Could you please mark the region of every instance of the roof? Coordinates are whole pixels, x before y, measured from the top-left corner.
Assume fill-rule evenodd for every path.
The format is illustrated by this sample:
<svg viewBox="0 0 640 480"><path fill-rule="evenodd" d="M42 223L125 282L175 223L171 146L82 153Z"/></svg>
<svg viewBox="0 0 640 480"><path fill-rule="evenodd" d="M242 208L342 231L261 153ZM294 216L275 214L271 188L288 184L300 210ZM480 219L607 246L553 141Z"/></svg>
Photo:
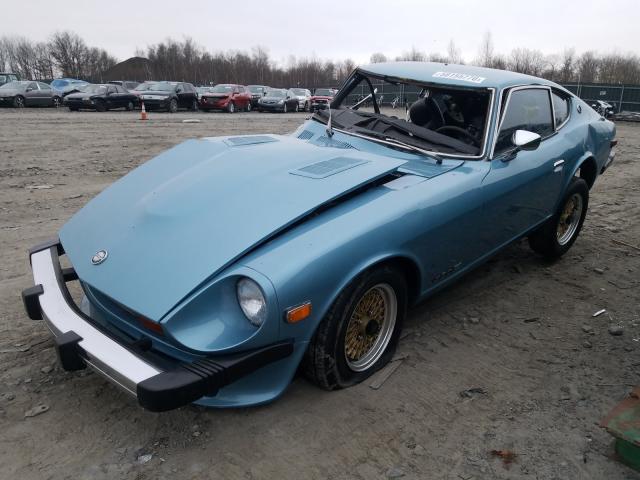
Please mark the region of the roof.
<svg viewBox="0 0 640 480"><path fill-rule="evenodd" d="M406 61L404 62L394 62L376 63L362 66L357 69L375 75L392 77L419 82L458 86L462 87L491 88L503 88L516 85L529 84L555 85L553 83L544 79L515 72L472 66L431 62L418 62Z"/></svg>

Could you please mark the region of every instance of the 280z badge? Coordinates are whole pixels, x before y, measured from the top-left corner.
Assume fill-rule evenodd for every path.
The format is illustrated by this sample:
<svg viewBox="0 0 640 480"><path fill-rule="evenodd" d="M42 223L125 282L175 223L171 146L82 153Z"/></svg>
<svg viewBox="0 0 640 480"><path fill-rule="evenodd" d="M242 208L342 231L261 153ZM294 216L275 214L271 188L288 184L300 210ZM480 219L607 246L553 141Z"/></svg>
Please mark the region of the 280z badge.
<svg viewBox="0 0 640 480"><path fill-rule="evenodd" d="M108 256L108 252L105 250L99 250L93 255L91 259L91 263L94 265L98 265L102 263L106 260Z"/></svg>

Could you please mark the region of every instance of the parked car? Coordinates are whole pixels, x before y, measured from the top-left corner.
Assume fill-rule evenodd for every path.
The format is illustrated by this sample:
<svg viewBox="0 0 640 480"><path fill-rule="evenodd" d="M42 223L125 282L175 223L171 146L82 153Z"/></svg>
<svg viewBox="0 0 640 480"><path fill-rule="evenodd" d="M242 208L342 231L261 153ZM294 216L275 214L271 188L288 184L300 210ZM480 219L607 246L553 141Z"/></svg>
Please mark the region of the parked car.
<svg viewBox="0 0 640 480"><path fill-rule="evenodd" d="M314 93L311 97L310 102L310 111L313 112L319 110L326 109L329 104L333 99L337 91L335 89L327 88L316 88Z"/></svg>
<svg viewBox="0 0 640 480"><path fill-rule="evenodd" d="M128 81L125 80L121 81L111 81L107 83L111 84L120 85L128 91L132 91L133 90L140 85L140 82L134 81Z"/></svg>
<svg viewBox="0 0 640 480"><path fill-rule="evenodd" d="M41 106L39 107L60 107L62 94L58 91L53 89L46 83L33 81L13 81L0 86L0 106L9 106L17 108Z"/></svg>
<svg viewBox="0 0 640 480"><path fill-rule="evenodd" d="M215 86L199 92L199 106L201 110L209 111L212 110L221 110L229 113L233 113L238 110L251 111L251 93L245 86L234 84L219 84Z"/></svg>
<svg viewBox="0 0 640 480"><path fill-rule="evenodd" d="M311 94L310 90L302 88L291 88L290 90L293 96L297 97L299 104L299 110L305 111L305 112L310 110L311 100Z"/></svg>
<svg viewBox="0 0 640 480"><path fill-rule="evenodd" d="M615 110L614 106L607 102L602 100L597 100L590 105L596 112L607 119L611 118L615 114Z"/></svg>
<svg viewBox="0 0 640 480"><path fill-rule="evenodd" d="M271 87L263 85L248 85L247 87L251 93L251 102L253 108L257 108L257 105L260 98L262 98Z"/></svg>
<svg viewBox="0 0 640 480"><path fill-rule="evenodd" d="M261 112L279 112L283 113L292 112L297 112L299 108L299 103L298 98L294 96L290 90L282 89L269 89L263 97L258 102L257 110Z"/></svg>
<svg viewBox="0 0 640 480"><path fill-rule="evenodd" d="M0 86L13 81L17 81L21 79L19 77L17 74L6 72L0 72Z"/></svg>
<svg viewBox="0 0 640 480"><path fill-rule="evenodd" d="M120 86L111 84L91 84L81 88L80 92L69 94L64 97L64 105L68 107L70 111L77 111L81 109L90 109L102 112L113 109L123 108L129 111L133 110L138 101L138 97Z"/></svg>
<svg viewBox="0 0 640 480"><path fill-rule="evenodd" d="M184 82L174 82L163 81L151 83L139 96L140 100L144 103L146 110L166 110L172 114L182 108L194 111L198 110L198 99L195 88L192 84Z"/></svg>
<svg viewBox="0 0 640 480"><path fill-rule="evenodd" d="M80 91L82 87L89 85L89 82L81 80L70 78L61 78L53 80L50 84L51 87L61 92L63 96Z"/></svg>
<svg viewBox="0 0 640 480"><path fill-rule="evenodd" d="M590 187L614 160L615 127L569 91L547 80L506 71L440 63L401 62L372 64L355 69L334 99L331 111L319 111L290 135L242 135L186 141L148 161L100 193L63 226L57 239L31 249L30 258L35 285L22 293L28 316L43 319L53 333L63 369L93 368L136 396L143 408L162 411L193 402L206 406L235 407L266 403L280 396L299 369L321 387L330 390L358 384L384 366L393 357L408 307L456 280L511 243L527 236L534 251L554 260L568 251L579 235L587 210ZM391 79L403 91L421 92L409 109L410 121L380 113L375 91L368 91L372 109L349 101L363 90ZM86 296L78 308L67 291L66 283L78 279ZM67 268L61 269L59 257L65 253Z"/></svg>

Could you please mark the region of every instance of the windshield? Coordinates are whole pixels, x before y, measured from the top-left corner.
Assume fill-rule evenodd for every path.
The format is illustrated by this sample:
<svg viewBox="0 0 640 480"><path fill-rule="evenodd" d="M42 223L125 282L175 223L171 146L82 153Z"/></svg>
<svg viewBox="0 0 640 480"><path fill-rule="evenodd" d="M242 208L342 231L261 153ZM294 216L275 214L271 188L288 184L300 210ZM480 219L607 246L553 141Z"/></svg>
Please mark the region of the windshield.
<svg viewBox="0 0 640 480"><path fill-rule="evenodd" d="M0 86L0 89L21 89L26 88L27 85L32 82L26 81L13 81Z"/></svg>
<svg viewBox="0 0 640 480"><path fill-rule="evenodd" d="M234 85L216 85L209 91L212 93L232 93L234 89Z"/></svg>
<svg viewBox="0 0 640 480"><path fill-rule="evenodd" d="M85 93L96 94L102 94L106 92L106 87L102 85L87 85L83 87L82 87L81 91Z"/></svg>
<svg viewBox="0 0 640 480"><path fill-rule="evenodd" d="M305 96L307 93L308 92L304 89L295 88L291 90L295 95L300 96Z"/></svg>
<svg viewBox="0 0 640 480"><path fill-rule="evenodd" d="M270 90L267 92L267 96L269 97L284 98L285 96L286 95L284 90Z"/></svg>
<svg viewBox="0 0 640 480"><path fill-rule="evenodd" d="M332 122L336 128L375 139L400 143L426 151L453 155L478 156L483 152L488 125L492 91L486 88L464 88L445 85L426 85L410 81L392 82L357 72L345 83L346 87L337 96L338 105L332 105ZM329 112L325 110L319 110L314 117L326 123ZM373 93L369 84L373 85Z"/></svg>
<svg viewBox="0 0 640 480"><path fill-rule="evenodd" d="M248 86L249 89L251 93L263 93L264 91L264 87L260 86Z"/></svg>
<svg viewBox="0 0 640 480"><path fill-rule="evenodd" d="M175 85L169 82L159 82L155 83L149 84L148 91L173 91L175 87Z"/></svg>
<svg viewBox="0 0 640 480"><path fill-rule="evenodd" d="M214 87L197 87L196 90L199 94L208 93L212 92L213 88Z"/></svg>
<svg viewBox="0 0 640 480"><path fill-rule="evenodd" d="M320 88L315 90L315 94L313 95L320 96L326 96L333 97L334 95L334 91L331 89L324 89Z"/></svg>
<svg viewBox="0 0 640 480"><path fill-rule="evenodd" d="M143 83L134 88L135 91L146 91L150 89L151 83Z"/></svg>

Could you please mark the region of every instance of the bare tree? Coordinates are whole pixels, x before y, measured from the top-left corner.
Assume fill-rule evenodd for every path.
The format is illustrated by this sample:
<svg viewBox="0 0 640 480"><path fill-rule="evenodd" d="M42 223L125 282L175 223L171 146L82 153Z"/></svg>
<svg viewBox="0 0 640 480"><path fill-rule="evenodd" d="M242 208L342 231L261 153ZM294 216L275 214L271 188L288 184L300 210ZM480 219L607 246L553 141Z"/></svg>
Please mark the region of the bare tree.
<svg viewBox="0 0 640 480"><path fill-rule="evenodd" d="M387 62L388 60L386 56L382 53L378 52L376 52L371 55L370 59L370 63L380 63Z"/></svg>
<svg viewBox="0 0 640 480"><path fill-rule="evenodd" d="M447 48L447 62L455 64L459 64L463 63L462 56L461 58L460 50L457 48L453 39L450 39Z"/></svg>
<svg viewBox="0 0 640 480"><path fill-rule="evenodd" d="M493 44L492 35L491 31L486 31L481 42L478 54L478 58L476 62L479 66L488 67L493 67L494 48Z"/></svg>

